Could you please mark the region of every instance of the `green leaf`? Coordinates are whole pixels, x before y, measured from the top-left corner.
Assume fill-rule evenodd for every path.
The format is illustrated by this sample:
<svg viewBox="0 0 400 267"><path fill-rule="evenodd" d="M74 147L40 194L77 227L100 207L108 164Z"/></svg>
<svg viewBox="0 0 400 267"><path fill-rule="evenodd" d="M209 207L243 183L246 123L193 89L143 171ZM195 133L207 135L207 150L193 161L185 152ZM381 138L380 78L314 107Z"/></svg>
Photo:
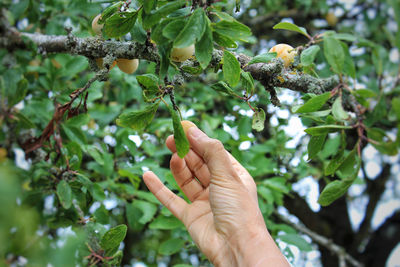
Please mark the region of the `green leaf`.
<svg viewBox="0 0 400 267"><path fill-rule="evenodd" d="M219 82L212 85L211 86L212 89L216 91L220 92L233 96L238 96L238 94L233 91L233 90L229 85L222 81L219 81Z"/></svg>
<svg viewBox="0 0 400 267"><path fill-rule="evenodd" d="M350 129L354 128L350 126L334 125L323 125L321 126L311 127L305 130L305 132L309 134L314 136L318 135L322 135L328 133L337 131L342 130Z"/></svg>
<svg viewBox="0 0 400 267"><path fill-rule="evenodd" d="M272 53L267 53L259 55L256 56L251 59L247 64L248 65L259 63L269 63L272 59L276 58L277 54L276 52L270 52Z"/></svg>
<svg viewBox="0 0 400 267"><path fill-rule="evenodd" d="M338 97L337 97L332 106L332 114L336 120L341 121L349 120L350 116L343 108L342 103L342 97L340 96Z"/></svg>
<svg viewBox="0 0 400 267"><path fill-rule="evenodd" d="M24 99L28 91L28 80L24 78L23 78L17 83L17 87L15 92L13 92L12 97L9 97L9 101L8 106L11 107L18 103Z"/></svg>
<svg viewBox="0 0 400 267"><path fill-rule="evenodd" d="M259 132L263 130L264 128L265 120L266 116L264 110L261 108L256 108L256 110L254 114L253 113L252 128L255 130Z"/></svg>
<svg viewBox="0 0 400 267"><path fill-rule="evenodd" d="M213 37L212 32L208 18L206 20L205 29L204 33L200 40L195 44L195 54L196 58L200 64L201 68L206 69L210 62L212 58L213 46Z"/></svg>
<svg viewBox="0 0 400 267"><path fill-rule="evenodd" d="M321 135L311 136L310 140L308 144L308 160L310 160L314 158L322 149L324 145L327 135L328 134L323 134Z"/></svg>
<svg viewBox="0 0 400 267"><path fill-rule="evenodd" d="M300 251L308 252L313 250L311 245L303 238L300 235L296 234L284 234L282 235L278 235L277 238L278 238L282 241L288 244L294 245L300 249Z"/></svg>
<svg viewBox="0 0 400 267"><path fill-rule="evenodd" d="M300 57L301 63L304 66L310 66L313 64L316 57L316 56L320 50L320 47L317 45L312 45L302 52Z"/></svg>
<svg viewBox="0 0 400 267"><path fill-rule="evenodd" d="M147 0L143 1L143 8L146 13L150 13L156 6L157 2L157 0Z"/></svg>
<svg viewBox="0 0 400 267"><path fill-rule="evenodd" d="M336 180L330 183L324 188L319 197L318 202L321 206L327 206L331 204L331 203L345 194L351 185L353 181L345 180Z"/></svg>
<svg viewBox="0 0 400 267"><path fill-rule="evenodd" d="M305 28L301 27L298 26L292 23L286 22L281 22L272 27L274 28L272 29L282 29L297 32L301 34L302 34L308 38L310 38L310 37Z"/></svg>
<svg viewBox="0 0 400 267"><path fill-rule="evenodd" d="M351 178L355 176L353 175L357 175L360 167L360 159L357 154L357 149L353 149L346 157L343 162L337 170L340 171L341 177L345 179L353 179Z"/></svg>
<svg viewBox="0 0 400 267"><path fill-rule="evenodd" d="M397 98L393 98L391 102L392 109L396 115L398 121L400 121L400 97L395 97Z"/></svg>
<svg viewBox="0 0 400 267"><path fill-rule="evenodd" d="M351 94L355 94L361 97L366 98L376 97L377 95L374 91L367 89L359 89L351 92L353 93Z"/></svg>
<svg viewBox="0 0 400 267"><path fill-rule="evenodd" d="M130 32L132 40L141 44L145 44L147 40L147 32L144 30L142 25L138 19L137 21Z"/></svg>
<svg viewBox="0 0 400 267"><path fill-rule="evenodd" d="M231 39L235 40L246 41L248 37L252 35L250 28L249 28L245 25L235 20L231 21L223 20L215 24L213 24L213 30L225 36L229 36Z"/></svg>
<svg viewBox="0 0 400 267"><path fill-rule="evenodd" d="M241 80L243 87L245 87L247 94L251 95L254 89L254 80L250 72L246 72L242 71L241 74Z"/></svg>
<svg viewBox="0 0 400 267"><path fill-rule="evenodd" d="M170 63L170 58L172 46L172 43L168 43L164 45L158 45L158 51L161 58L159 76L162 80L166 75L167 74Z"/></svg>
<svg viewBox="0 0 400 267"><path fill-rule="evenodd" d="M107 19L104 28L104 32L107 37L111 38L115 38L123 36L129 32L130 32L134 25L136 21L138 15L137 12L119 12Z"/></svg>
<svg viewBox="0 0 400 267"><path fill-rule="evenodd" d="M106 252L108 251L112 251L119 247L120 243L124 240L127 232L127 226L123 224L121 224L108 230L103 236L100 241L100 245Z"/></svg>
<svg viewBox="0 0 400 267"><path fill-rule="evenodd" d="M145 129L151 122L153 119L156 112L158 108L158 103L155 103L155 104L148 106L143 110L139 111L135 111L127 112L119 116L119 117L116 122L118 126L124 127L128 127L138 131Z"/></svg>
<svg viewBox="0 0 400 267"><path fill-rule="evenodd" d="M386 49L382 46L378 45L379 46L375 46L372 51L372 60L374 64L376 70L377 76L382 75L384 68L385 63L388 57L387 58L387 53Z"/></svg>
<svg viewBox="0 0 400 267"><path fill-rule="evenodd" d="M142 215L139 219L138 222L142 224L145 224L152 220L157 211L157 206L154 204L146 201L138 200L134 200L132 204L135 207L142 211Z"/></svg>
<svg viewBox="0 0 400 267"><path fill-rule="evenodd" d="M185 156L189 151L190 145L182 126L180 120L178 113L170 106L168 106L172 119L174 132L174 138L178 155L180 158L184 158Z"/></svg>
<svg viewBox="0 0 400 267"><path fill-rule="evenodd" d="M98 22L100 24L104 24L108 18L112 16L114 13L118 12L123 4L123 2L121 1L118 2L106 8L101 14L101 16Z"/></svg>
<svg viewBox="0 0 400 267"><path fill-rule="evenodd" d="M292 110L296 113L304 113L313 112L317 111L323 107L323 106L328 100L331 96L331 94L330 92L326 92L326 93L319 95L316 96L310 99L303 105L296 110Z"/></svg>
<svg viewBox="0 0 400 267"><path fill-rule="evenodd" d="M223 47L230 48L237 48L237 45L234 40L227 36L214 31L213 32L213 40L219 45Z"/></svg>
<svg viewBox="0 0 400 267"><path fill-rule="evenodd" d="M331 175L335 173L336 171L341 165L344 162L345 158L343 154L343 149L342 149L330 160L328 164L325 168L324 173L326 175Z"/></svg>
<svg viewBox="0 0 400 267"><path fill-rule="evenodd" d="M342 46L345 58L343 66L343 72L348 75L354 79L356 78L356 71L355 67L354 62L349 52L349 48L348 47L345 43L341 42L340 42Z"/></svg>
<svg viewBox="0 0 400 267"><path fill-rule="evenodd" d="M149 29L160 21L160 20L176 10L180 8L185 5L186 1L184 0L176 0L178 1L173 1L166 4L156 10L152 10L149 14L142 14L142 21L144 29Z"/></svg>
<svg viewBox="0 0 400 267"><path fill-rule="evenodd" d="M324 55L332 69L335 73L340 74L342 73L344 64L345 62L345 52L342 45L340 41L329 35L325 35L324 38Z"/></svg>
<svg viewBox="0 0 400 267"><path fill-rule="evenodd" d="M168 239L168 240L161 243L159 248L158 251L160 254L165 255L171 255L176 253L180 251L183 247L185 243L185 242L183 239L179 238L171 238L173 239Z"/></svg>
<svg viewBox="0 0 400 267"><path fill-rule="evenodd" d="M240 79L240 73L241 71L240 64L236 58L233 54L226 50L224 51L223 60L223 72L224 80L232 87L236 86L239 83Z"/></svg>
<svg viewBox="0 0 400 267"><path fill-rule="evenodd" d="M173 216L167 217L160 215L155 220L150 223L149 228L152 229L171 230L171 229L182 228L183 226L182 222L180 222L177 218Z"/></svg>
<svg viewBox="0 0 400 267"><path fill-rule="evenodd" d="M204 10L201 8L197 8L192 14L189 19L185 26L175 39L173 46L179 48L184 48L189 46L200 40L204 33L206 29L207 19Z"/></svg>
<svg viewBox="0 0 400 267"><path fill-rule="evenodd" d="M57 195L61 204L65 209L69 209L71 207L72 203L72 191L70 185L64 180L62 180L58 183L57 188Z"/></svg>
<svg viewBox="0 0 400 267"><path fill-rule="evenodd" d="M165 26L162 29L162 35L171 40L175 40L184 27L186 22L186 19L184 18L178 18L171 21Z"/></svg>

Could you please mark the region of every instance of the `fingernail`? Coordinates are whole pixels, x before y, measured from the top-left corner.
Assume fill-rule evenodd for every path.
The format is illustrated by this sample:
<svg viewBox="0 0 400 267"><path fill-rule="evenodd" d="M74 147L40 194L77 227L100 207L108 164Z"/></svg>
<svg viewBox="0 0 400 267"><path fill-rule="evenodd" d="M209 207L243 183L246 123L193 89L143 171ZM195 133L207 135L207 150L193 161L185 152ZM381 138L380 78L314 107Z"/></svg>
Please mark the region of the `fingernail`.
<svg viewBox="0 0 400 267"><path fill-rule="evenodd" d="M192 127L188 129L188 131L189 135L193 137L195 139L197 139L205 135L201 130L196 127Z"/></svg>

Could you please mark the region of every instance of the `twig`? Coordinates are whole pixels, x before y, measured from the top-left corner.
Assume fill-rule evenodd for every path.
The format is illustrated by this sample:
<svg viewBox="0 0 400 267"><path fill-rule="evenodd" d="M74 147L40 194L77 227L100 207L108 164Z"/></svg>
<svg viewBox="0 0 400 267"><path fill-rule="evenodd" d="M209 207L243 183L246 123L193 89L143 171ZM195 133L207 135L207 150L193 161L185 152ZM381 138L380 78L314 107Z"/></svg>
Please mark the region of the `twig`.
<svg viewBox="0 0 400 267"><path fill-rule="evenodd" d="M331 240L325 237L314 232L306 227L302 225L293 223L288 219L277 212L273 212L280 220L294 228L298 231L307 235L318 244L323 246L338 256L339 262L340 267L346 267L346 261L357 267L363 267L364 265L358 261L348 254L344 248L336 244Z"/></svg>

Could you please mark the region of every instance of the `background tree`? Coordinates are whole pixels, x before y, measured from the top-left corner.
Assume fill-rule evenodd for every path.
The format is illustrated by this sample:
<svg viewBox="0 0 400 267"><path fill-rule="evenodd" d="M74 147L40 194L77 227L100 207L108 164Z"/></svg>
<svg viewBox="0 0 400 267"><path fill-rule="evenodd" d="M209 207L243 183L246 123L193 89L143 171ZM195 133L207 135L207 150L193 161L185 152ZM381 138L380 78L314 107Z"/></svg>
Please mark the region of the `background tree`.
<svg viewBox="0 0 400 267"><path fill-rule="evenodd" d="M0 94L0 178L0 258L2 265L69 266L83 265L102 266L126 265L142 262L152 266L162 263L178 266L209 264L195 247L183 226L148 192L140 178L144 170L151 168L175 193L180 191L168 169L170 155L164 144L165 138L174 132L179 153L183 158L189 147L179 122L183 117L193 121L210 136L220 139L257 181L260 205L268 227L288 259L298 265L321 262L323 266L382 266L400 240L398 161L400 105L400 73L399 60L400 38L400 6L398 1L324 1L309 0L287 1L139 1L66 1L5 0L0 5ZM291 63L268 49L278 43L287 43L294 47L297 55ZM186 60L176 58L177 50L195 45L195 55ZM139 66L134 75L122 73L113 63L126 73L136 71L131 59L139 59ZM93 31L92 20L100 13L97 28ZM386 217L382 217L382 207L387 207ZM319 195L318 203L312 197Z"/></svg>

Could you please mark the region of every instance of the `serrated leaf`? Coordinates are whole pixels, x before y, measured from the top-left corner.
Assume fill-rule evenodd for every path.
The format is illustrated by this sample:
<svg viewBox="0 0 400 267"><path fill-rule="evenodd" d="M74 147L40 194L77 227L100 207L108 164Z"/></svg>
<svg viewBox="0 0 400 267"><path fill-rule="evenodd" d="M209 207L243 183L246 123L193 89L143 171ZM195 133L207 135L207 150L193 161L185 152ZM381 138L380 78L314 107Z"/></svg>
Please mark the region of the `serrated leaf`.
<svg viewBox="0 0 400 267"><path fill-rule="evenodd" d="M272 27L274 28L272 29L282 29L297 32L301 34L302 34L308 38L310 38L310 37L305 28L301 27L298 26L292 23L286 22L281 22Z"/></svg>
<svg viewBox="0 0 400 267"><path fill-rule="evenodd" d="M123 36L129 32L133 27L136 21L138 15L137 12L120 12L113 15L105 21L104 32L107 37L111 38L115 38Z"/></svg>
<svg viewBox="0 0 400 267"><path fill-rule="evenodd" d="M185 241L183 239L179 238L171 238L173 239L168 239L168 240L161 243L159 248L158 251L160 254L165 255L171 255L176 253L180 251L184 245L185 243Z"/></svg>
<svg viewBox="0 0 400 267"><path fill-rule="evenodd" d="M351 185L353 181L345 180L336 180L330 183L324 188L319 197L318 202L321 206L327 206L331 204L331 203L345 194Z"/></svg>
<svg viewBox="0 0 400 267"><path fill-rule="evenodd" d="M182 30L178 35L174 41L173 46L177 48L184 48L189 46L195 43L200 40L206 30L206 26L207 22L205 13L202 8L197 8L192 14L189 19L185 26Z"/></svg>
<svg viewBox="0 0 400 267"><path fill-rule="evenodd" d="M300 57L301 63L304 66L310 66L313 64L316 57L316 56L320 50L320 47L317 45L312 45L302 52Z"/></svg>
<svg viewBox="0 0 400 267"><path fill-rule="evenodd" d="M264 110L261 108L256 108L256 110L254 114L253 115L252 124L252 128L257 131L259 132L263 130L264 129L265 119L266 118Z"/></svg>
<svg viewBox="0 0 400 267"><path fill-rule="evenodd" d="M65 209L69 209L71 207L72 203L72 191L70 185L64 180L62 180L58 183L57 188L57 195L61 204Z"/></svg>
<svg viewBox="0 0 400 267"><path fill-rule="evenodd" d="M337 97L332 106L332 114L336 120L341 121L349 120L350 116L343 108L342 103L342 99L340 95L339 97Z"/></svg>
<svg viewBox="0 0 400 267"><path fill-rule="evenodd" d="M213 46L213 37L212 32L208 18L206 20L205 30L203 35L199 41L195 43L195 54L196 58L200 64L201 68L206 69L210 62L212 58Z"/></svg>
<svg viewBox="0 0 400 267"><path fill-rule="evenodd" d="M253 92L254 86L254 80L250 72L246 72L242 71L241 74L241 81L243 86L246 90L247 94L249 94L249 95Z"/></svg>
<svg viewBox="0 0 400 267"><path fill-rule="evenodd" d="M328 100L331 96L331 94L330 92L326 92L326 93L319 95L316 96L310 99L304 104L297 109L293 109L293 112L298 113L305 113L318 111Z"/></svg>
<svg viewBox="0 0 400 267"><path fill-rule="evenodd" d="M272 59L276 58L277 54L276 52L269 52L271 53L267 53L259 55L258 55L252 58L247 64L248 65L259 63L269 63Z"/></svg>
<svg viewBox="0 0 400 267"><path fill-rule="evenodd" d="M311 127L305 130L305 132L311 135L322 135L328 133L337 131L342 130L351 129L354 127L349 126L335 125L331 124L333 125L325 125L313 127Z"/></svg>
<svg viewBox="0 0 400 267"><path fill-rule="evenodd" d="M322 149L324 145L327 135L328 134L321 134L323 135L312 136L308 144L308 160L310 160L314 158Z"/></svg>
<svg viewBox="0 0 400 267"><path fill-rule="evenodd" d="M345 53L342 45L340 41L336 39L329 35L325 35L324 38L324 54L326 59L334 72L338 74L342 74L343 68L345 61Z"/></svg>
<svg viewBox="0 0 400 267"><path fill-rule="evenodd" d="M123 224L121 224L108 230L103 236L100 241L100 246L106 251L111 251L119 247L120 243L124 240L127 232L127 226Z"/></svg>
<svg viewBox="0 0 400 267"><path fill-rule="evenodd" d="M127 112L119 116L119 117L116 122L118 126L124 127L128 127L138 131L142 130L148 126L151 123L158 108L158 103L155 103L155 104L147 106L144 110L138 111L133 111Z"/></svg>
<svg viewBox="0 0 400 267"><path fill-rule="evenodd" d="M226 50L224 51L223 60L223 72L224 80L232 87L236 86L239 83L240 79L240 73L241 71L240 64L236 58L233 54Z"/></svg>
<svg viewBox="0 0 400 267"><path fill-rule="evenodd" d="M178 156L183 159L188 152L189 152L190 146L189 142L183 129L180 118L177 112L170 106L168 106L172 119L174 132L174 138L176 146Z"/></svg>
<svg viewBox="0 0 400 267"><path fill-rule="evenodd" d="M237 45L235 41L229 37L227 36L214 31L212 32L213 36L213 40L219 45L223 47L230 48L237 48Z"/></svg>

